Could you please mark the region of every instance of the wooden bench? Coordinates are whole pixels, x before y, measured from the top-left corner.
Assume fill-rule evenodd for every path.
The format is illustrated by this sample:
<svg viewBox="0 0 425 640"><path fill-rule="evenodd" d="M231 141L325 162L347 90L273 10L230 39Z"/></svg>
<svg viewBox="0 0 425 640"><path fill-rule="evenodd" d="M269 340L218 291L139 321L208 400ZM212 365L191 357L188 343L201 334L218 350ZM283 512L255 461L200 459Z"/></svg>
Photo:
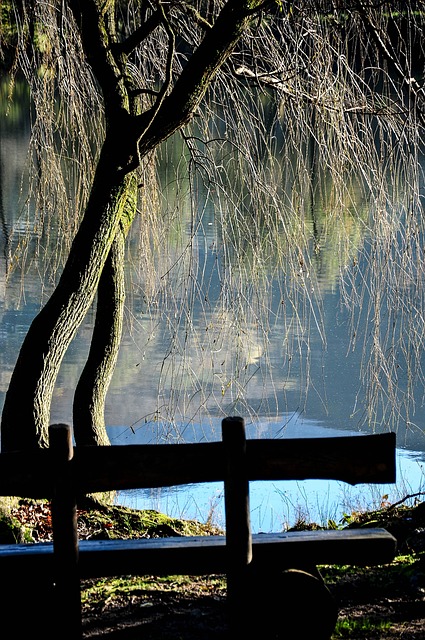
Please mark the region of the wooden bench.
<svg viewBox="0 0 425 640"><path fill-rule="evenodd" d="M17 452L0 454L0 495L52 499L53 543L0 545L0 568L3 586L10 581L22 586L29 580L34 586L40 578L54 604L52 611L56 614L51 637L82 638L80 579L120 575L226 574L229 630L255 638L279 637L279 624L284 626L283 637L304 637L296 625L302 625L306 637L329 638L336 622L337 609L315 566L325 564L377 565L391 562L396 552L396 539L382 528L251 534L249 502L249 480L301 480L311 478L340 480L351 484L395 482L395 435L391 433L378 435L335 438L272 440L246 440L244 421L239 416L222 420L222 442L170 445L135 445L111 447L73 447L71 428L67 425L53 425L50 429L50 448L29 453ZM79 498L87 494L121 489L157 487L224 480L226 535L120 540L78 540L76 506Z"/></svg>

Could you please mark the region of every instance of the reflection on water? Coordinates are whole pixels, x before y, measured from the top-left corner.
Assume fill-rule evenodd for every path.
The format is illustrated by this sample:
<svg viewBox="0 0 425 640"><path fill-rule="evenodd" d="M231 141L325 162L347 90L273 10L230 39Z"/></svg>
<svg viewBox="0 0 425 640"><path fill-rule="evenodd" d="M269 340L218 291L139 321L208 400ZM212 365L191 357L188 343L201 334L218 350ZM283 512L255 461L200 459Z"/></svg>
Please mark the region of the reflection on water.
<svg viewBox="0 0 425 640"><path fill-rule="evenodd" d="M308 437L370 432L365 416L365 393L362 376L369 349L377 345L371 329L370 286L360 289L363 305L354 317L343 297L359 283L355 280L368 274L371 246L365 221L371 213L354 188L351 195L362 215L337 215L325 188L321 202L302 202L307 212L298 225L308 233L304 243L310 262L299 257L297 246L291 253L281 227L264 230L265 247L245 247L245 261L240 260L234 247L230 249L224 226L225 204L198 185L202 206L193 212L190 186L182 182L176 190L172 150L160 177L164 205L175 207L158 249L146 263L140 249L144 231L141 216L129 239L127 278L129 282L124 336L116 370L107 399L106 418L112 445L152 442L193 442L219 439L222 415L241 415L246 418L248 437ZM34 222L35 213L25 209L25 171L29 134L28 126L9 127L0 121L0 409L24 335L52 285L45 270L51 256L40 253L40 248L54 237L55 229L41 230ZM349 490L338 485L314 481L292 485L288 483L252 483L253 529L277 530L305 511L315 519L340 518L333 510L347 504L367 501L365 487ZM400 393L398 441L399 482L397 488L375 487L371 499L379 501L384 494L416 493L423 484L425 406L419 366L414 391L409 387L413 379L398 351L406 337L400 330L391 343ZM159 491L150 495L121 493L119 501L153 506L180 516L207 518L210 511L218 516L222 503L222 487L213 485ZM95 316L91 311L63 360L52 403L51 422L72 422L72 395L88 351ZM391 323L391 303L381 303L383 330ZM18 250L24 269L10 270ZM420 319L422 314L420 296L411 316ZM400 278L398 294L401 300L407 287ZM390 425L384 418L375 429L383 431ZM415 394L414 411L405 407ZM242 236L238 246L250 243ZM423 360L422 349L417 349L419 361ZM382 384L382 397L388 390Z"/></svg>

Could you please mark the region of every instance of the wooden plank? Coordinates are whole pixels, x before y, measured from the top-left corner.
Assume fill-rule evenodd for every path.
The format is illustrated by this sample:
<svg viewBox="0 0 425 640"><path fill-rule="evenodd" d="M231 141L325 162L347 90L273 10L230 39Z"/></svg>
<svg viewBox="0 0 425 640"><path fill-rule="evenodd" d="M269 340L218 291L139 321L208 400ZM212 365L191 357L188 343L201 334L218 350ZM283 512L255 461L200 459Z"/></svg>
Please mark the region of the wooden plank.
<svg viewBox="0 0 425 640"><path fill-rule="evenodd" d="M80 574L90 576L100 570L100 575L105 575L104 571L120 572L134 574L150 573L167 574L190 574L199 575L211 573L225 573L227 569L226 553L225 548L226 540L224 536L197 536L188 538L178 537L151 540L107 541L100 547L106 549L108 558L102 558L95 541L80 541ZM296 565L296 560L316 564L350 564L373 565L388 563L394 558L396 547L396 539L383 529L308 532L291 532L279 534L253 534L252 539L253 562L267 562L271 566L289 567ZM96 570L96 565L100 560L100 566Z"/></svg>
<svg viewBox="0 0 425 640"><path fill-rule="evenodd" d="M366 529L327 530L310 532L294 532L266 534L257 534L253 540L253 552L256 562L289 566L294 564L294 559L306 564L348 564L364 566L390 563L394 559L397 548L397 540L384 528Z"/></svg>
<svg viewBox="0 0 425 640"><path fill-rule="evenodd" d="M80 540L80 556L79 560L81 577L103 577L117 575L170 575L186 575L222 574L226 572L226 536L194 536L147 539L115 540ZM293 567L299 562L316 565L325 564L353 564L369 566L388 563L395 557L397 540L383 528L330 530L309 532L289 532L266 534L256 534L252 536L253 562L261 562L275 569ZM48 543L30 544L0 545L0 567L1 575L40 571L53 571L53 543Z"/></svg>
<svg viewBox="0 0 425 640"><path fill-rule="evenodd" d="M248 440L246 444L247 472L250 480L279 480L332 479L354 484L363 483L395 483L396 473L395 455L397 438L393 432L366 436L352 436L333 438L284 439ZM103 447L76 447L69 469L75 481L75 490L81 494L113 490L156 487L224 480L226 460L222 441L210 443L163 445L134 445ZM52 465L48 450L22 453L14 452L0 454L0 496L49 497L53 496Z"/></svg>
<svg viewBox="0 0 425 640"><path fill-rule="evenodd" d="M249 488L246 460L246 446L245 427L243 418L237 417L229 417L222 420L222 439L226 454L226 471L224 483L226 534L226 550L227 598L229 621L231 634L237 634L242 630L246 619L245 609L247 600L248 579L247 570L252 558L252 539L250 517Z"/></svg>
<svg viewBox="0 0 425 640"><path fill-rule="evenodd" d="M53 580L54 563L53 546L53 542L45 542L41 543L0 544L0 575L4 576L11 575L20 576L18 575L26 576L30 579L34 576L40 576L41 572L45 577L48 573Z"/></svg>
<svg viewBox="0 0 425 640"><path fill-rule="evenodd" d="M395 461L395 433L351 437L274 440L246 440L247 473L250 480L275 480L334 479L352 484L373 482L386 483L395 481L396 474ZM81 491L89 492L115 489L153 487L224 480L226 460L223 442L180 445L147 445L119 447L97 447L76 449L74 461L76 478Z"/></svg>
<svg viewBox="0 0 425 640"><path fill-rule="evenodd" d="M391 432L385 434L299 439L267 440L268 439L247 440L247 464L248 472L250 480L284 480L331 479L338 480L354 485L362 483L392 483L396 481L396 434Z"/></svg>
<svg viewBox="0 0 425 640"><path fill-rule="evenodd" d="M74 487L68 472L68 467L73 456L72 434L69 425L57 424L49 427L49 434L50 454L52 458L54 493L51 504L52 516L54 559L55 605L54 610L57 633L60 634L66 624L67 637L73 640L79 640L82 636L80 581L78 566L78 560L79 550L78 545L76 499Z"/></svg>

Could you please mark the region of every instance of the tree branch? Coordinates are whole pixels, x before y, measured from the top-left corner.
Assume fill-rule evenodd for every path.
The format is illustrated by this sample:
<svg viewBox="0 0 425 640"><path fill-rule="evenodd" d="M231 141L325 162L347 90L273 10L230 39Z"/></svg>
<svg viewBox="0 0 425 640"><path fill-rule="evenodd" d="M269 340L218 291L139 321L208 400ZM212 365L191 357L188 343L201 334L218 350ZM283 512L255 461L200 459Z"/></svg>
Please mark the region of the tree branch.
<svg viewBox="0 0 425 640"><path fill-rule="evenodd" d="M160 1L160 8L159 10L162 14L161 21L167 33L169 41L167 54L167 58L165 74L166 75L165 80L160 90L157 94L157 98L152 108L140 116L144 124L144 129L138 137L142 136L146 132L158 113L163 103L172 81L172 68L175 50L175 35L170 25L162 4ZM139 148L137 145L137 155L135 155L132 162L124 168L127 173L137 168L140 164L140 155Z"/></svg>
<svg viewBox="0 0 425 640"><path fill-rule="evenodd" d="M203 40L192 56L183 70L172 91L164 100L154 117L149 119L149 126L146 128L146 115L140 117L140 132L142 138L139 146L141 155L153 148L160 141L165 139L180 127L191 119L217 72L231 54L249 23L252 16L252 9L263 4L260 0L228 0L218 16L212 28L206 32Z"/></svg>
<svg viewBox="0 0 425 640"><path fill-rule="evenodd" d="M156 11L152 14L149 17L145 22L121 43L116 45L116 49L121 53L128 56L133 51L160 25L163 20L165 11L163 6L161 3L161 8Z"/></svg>
<svg viewBox="0 0 425 640"><path fill-rule="evenodd" d="M369 14L365 11L366 5L362 2L360 2L359 14L362 20L366 30L371 36L380 52L383 57L392 68L402 83L407 94L413 101L415 105L419 119L422 125L425 126L424 97L424 89L415 79L410 77L410 74L406 73L396 55L391 42L389 41L390 49L385 43L381 32L371 19Z"/></svg>
<svg viewBox="0 0 425 640"><path fill-rule="evenodd" d="M122 113L128 109L128 92L125 80L126 76L121 60L114 53L114 47L117 43L115 26L114 5L105 3L105 8L100 12L97 0L68 0L72 13L80 31L83 47L89 63L101 87L105 102L105 113L109 116L113 113Z"/></svg>

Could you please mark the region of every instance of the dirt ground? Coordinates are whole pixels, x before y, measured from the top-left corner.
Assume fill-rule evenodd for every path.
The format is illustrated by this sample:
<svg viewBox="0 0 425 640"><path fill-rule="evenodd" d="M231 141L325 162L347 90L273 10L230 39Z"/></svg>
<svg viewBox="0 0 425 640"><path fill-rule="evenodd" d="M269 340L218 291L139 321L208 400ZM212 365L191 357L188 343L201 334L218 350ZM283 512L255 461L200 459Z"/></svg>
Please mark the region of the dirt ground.
<svg viewBox="0 0 425 640"><path fill-rule="evenodd" d="M85 608L83 622L84 638L104 638L110 640L208 640L230 639L226 619L226 604L225 589L216 585L212 577L193 578L192 584L182 587L176 583L174 591L171 584L153 591L149 589L107 602L99 608ZM337 575L332 568L321 570L339 609L337 631L332 638L349 638L353 640L392 639L425 640L425 567L423 554L415 562L406 565L398 561L387 567L353 569L344 575ZM285 632L285 616L295 614L300 623L299 632L293 636L300 640L316 637L310 632L303 632L303 616L311 614L311 605L307 602L300 603L300 611L285 610L286 593L281 593L281 609L278 614L282 625L281 632L272 637L292 639Z"/></svg>

